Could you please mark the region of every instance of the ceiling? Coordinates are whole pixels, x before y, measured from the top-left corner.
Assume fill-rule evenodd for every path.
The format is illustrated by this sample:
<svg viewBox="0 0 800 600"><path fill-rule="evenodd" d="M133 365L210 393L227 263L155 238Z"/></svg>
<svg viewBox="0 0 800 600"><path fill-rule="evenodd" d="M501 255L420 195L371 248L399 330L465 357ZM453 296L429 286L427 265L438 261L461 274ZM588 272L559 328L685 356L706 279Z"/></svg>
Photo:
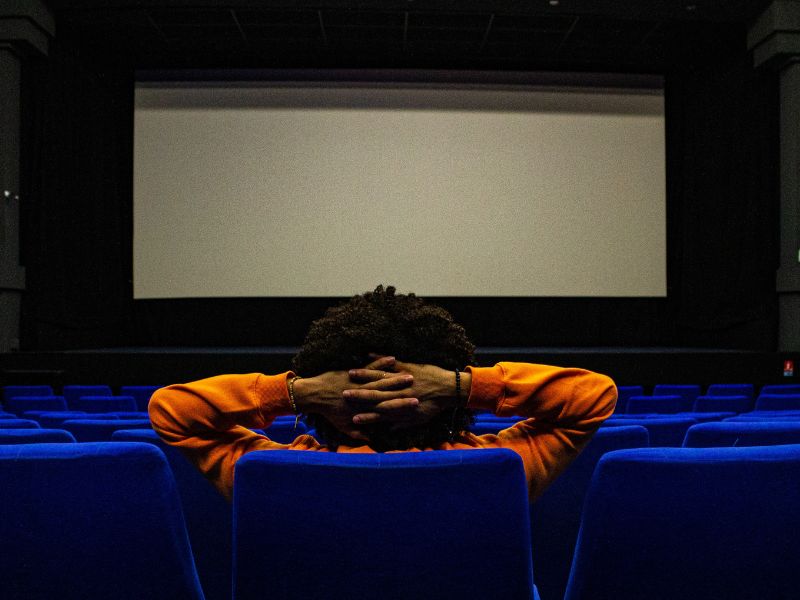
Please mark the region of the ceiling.
<svg viewBox="0 0 800 600"><path fill-rule="evenodd" d="M613 71L658 73L697 60L712 60L720 54L744 51L747 25L769 4L768 0L533 0L527 1L417 0L357 2L350 0L306 2L218 1L49 0L56 17L57 37L71 41L96 60L146 69L179 68L431 68Z"/></svg>

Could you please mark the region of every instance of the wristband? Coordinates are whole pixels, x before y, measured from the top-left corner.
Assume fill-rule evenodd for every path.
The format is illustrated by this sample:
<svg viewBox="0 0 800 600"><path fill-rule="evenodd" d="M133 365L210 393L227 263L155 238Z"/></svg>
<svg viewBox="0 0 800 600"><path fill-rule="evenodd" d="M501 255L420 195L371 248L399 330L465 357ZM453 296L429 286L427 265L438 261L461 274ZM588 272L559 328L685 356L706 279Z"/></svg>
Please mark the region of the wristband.
<svg viewBox="0 0 800 600"><path fill-rule="evenodd" d="M297 425L299 421L300 415L296 404L294 392L294 385L296 380L301 379L301 376L295 376L290 378L288 382L288 392L291 405L293 411L296 417L294 423L293 432L297 429Z"/></svg>

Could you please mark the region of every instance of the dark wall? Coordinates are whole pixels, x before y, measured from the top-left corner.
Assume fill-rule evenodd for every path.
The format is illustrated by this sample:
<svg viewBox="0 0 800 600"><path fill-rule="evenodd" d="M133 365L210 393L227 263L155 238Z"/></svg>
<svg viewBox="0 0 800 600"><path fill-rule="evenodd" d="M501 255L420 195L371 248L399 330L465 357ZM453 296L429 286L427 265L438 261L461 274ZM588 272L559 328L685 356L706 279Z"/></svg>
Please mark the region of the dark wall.
<svg viewBox="0 0 800 600"><path fill-rule="evenodd" d="M666 72L668 256L668 299L445 298L440 300L465 326L479 346L690 346L773 351L777 342L774 273L777 263L777 87L769 73L753 73L742 35L740 43L712 56L690 58ZM206 299L132 302L131 293L132 70L95 67L74 49L56 45L48 62L39 64L27 77L26 124L23 171L30 201L23 216L24 261L28 269L28 291L24 299L23 349L36 350L134 345L294 345L300 343L306 328L334 299Z"/></svg>

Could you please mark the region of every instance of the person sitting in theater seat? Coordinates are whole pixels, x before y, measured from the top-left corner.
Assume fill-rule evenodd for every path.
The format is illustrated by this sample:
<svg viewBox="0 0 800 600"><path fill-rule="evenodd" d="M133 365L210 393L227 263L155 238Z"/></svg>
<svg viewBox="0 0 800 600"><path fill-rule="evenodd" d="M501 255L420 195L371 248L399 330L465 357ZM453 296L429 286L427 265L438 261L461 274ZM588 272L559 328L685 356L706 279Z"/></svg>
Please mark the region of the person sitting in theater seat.
<svg viewBox="0 0 800 600"><path fill-rule="evenodd" d="M503 361L491 367L476 366L473 344L447 311L412 294L397 294L393 287L378 286L375 291L356 296L341 306L328 309L324 317L313 323L298 354L293 358L293 371L277 374L220 375L186 384L172 385L158 390L148 404L153 429L168 443L178 447L226 498L232 497L235 462L250 451L277 449L338 452L378 452L494 448L508 448L521 455L532 501L570 464L614 408L617 395L615 384L609 377L580 369ZM317 436L300 435L290 444L277 443L251 430L268 427L277 416L303 414ZM501 416L526 417L495 435L473 435L469 431L473 411L483 409Z"/></svg>

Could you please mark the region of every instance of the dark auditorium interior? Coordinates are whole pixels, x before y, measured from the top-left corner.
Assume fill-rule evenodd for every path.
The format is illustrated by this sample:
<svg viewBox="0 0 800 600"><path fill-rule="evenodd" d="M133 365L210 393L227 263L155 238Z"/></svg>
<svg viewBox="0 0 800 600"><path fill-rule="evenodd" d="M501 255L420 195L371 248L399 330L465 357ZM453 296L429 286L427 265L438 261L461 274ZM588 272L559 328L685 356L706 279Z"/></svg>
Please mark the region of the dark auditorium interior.
<svg viewBox="0 0 800 600"><path fill-rule="evenodd" d="M0 598L208 598L525 598L529 599L800 598L794 582L800 561L800 361L800 0L292 0L1 0L0 9L0 501L0 547L13 561L0 560ZM285 373L313 322L330 307L381 284L416 293L445 308L468 332L482 368L506 361L588 369L612 377L618 388L617 408L562 476L529 506L521 462L508 450L367 454L259 452L239 461L233 507L151 429L147 404L158 387L230 373ZM250 255L224 255L262 214L281 214L262 237L289 240L286 256L308 257L287 265L253 241ZM285 445L314 427L289 415L253 430ZM358 165L314 195L313 181L336 178L351 144L368 146L376 139L390 140ZM362 181L381 171L376 202L363 223L342 223L330 215L358 214ZM501 411L477 414L471 433L490 436L525 425ZM201 278L218 267L253 286L226 283L205 295ZM437 140L426 124L463 117L463 134ZM343 287L326 287L324 271L359 271L371 274ZM358 241L394 235L393 222L405 229L406 249ZM276 139L247 134L251 115L270 120ZM294 136L283 137L276 115L289 108L299 116ZM393 144L414 156L392 177ZM272 169L253 193L248 164ZM207 168L232 147L234 170ZM344 132L326 113L364 119ZM604 258L609 277L582 274ZM591 165L592 135L608 135ZM324 233L299 239L305 219ZM421 257L417 270L398 266L409 256ZM409 190L422 190L423 201L408 200ZM420 206L430 223L411 220ZM440 288L425 277L440 270ZM295 154L302 167L284 169ZM184 131L186 113L198 119Z"/></svg>

